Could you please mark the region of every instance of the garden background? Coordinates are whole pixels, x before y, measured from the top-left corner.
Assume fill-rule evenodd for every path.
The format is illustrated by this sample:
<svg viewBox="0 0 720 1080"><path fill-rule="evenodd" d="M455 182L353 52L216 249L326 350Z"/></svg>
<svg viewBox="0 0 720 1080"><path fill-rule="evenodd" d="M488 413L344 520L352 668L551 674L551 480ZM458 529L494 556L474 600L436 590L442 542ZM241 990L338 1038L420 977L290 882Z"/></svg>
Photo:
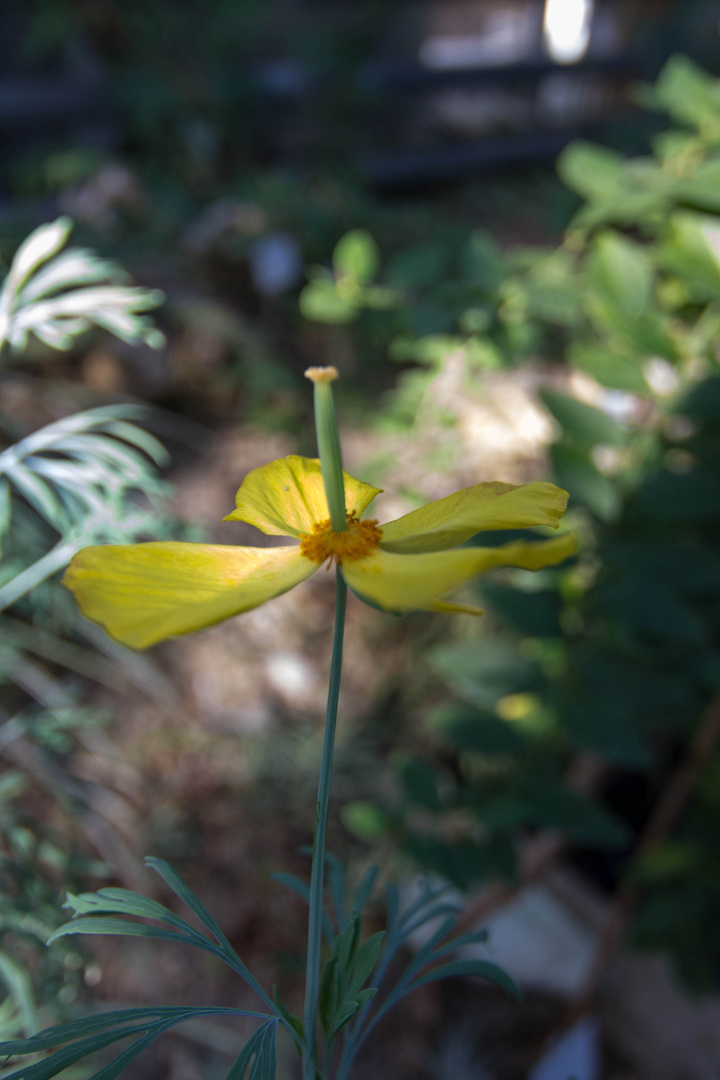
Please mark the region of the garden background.
<svg viewBox="0 0 720 1080"><path fill-rule="evenodd" d="M555 570L500 570L477 587L487 616L391 616L350 604L329 847L357 878L371 862L410 893L422 873L450 883L463 899L466 925L490 927L490 955L526 987L522 1005L468 979L424 987L381 1029L357 1076L539 1078L714 1077L720 1063L718 976L720 955L720 372L720 36L712 3L586 3L564 4L554 37L549 1L444 0L440 3L206 0L205 4L131 0L6 0L0 8L0 249L5 265L32 229L65 216L76 224L67 242L85 249L85 281L136 282L139 317L55 333L31 294L20 295L1 357L0 755L0 1029L6 1039L103 1005L239 1001L219 967L178 950L127 940L65 938L46 950L66 893L116 884L167 898L142 867L146 853L170 860L205 902L260 981L298 1003L304 959L305 903L273 874L307 874L334 594L324 575L242 618L139 654L120 647L79 617L58 576L69 546L98 539L176 538L263 544L251 526L221 522L245 473L276 456L316 452L305 367L332 363L341 371L337 400L347 470L378 486L381 521L478 481L553 479L570 492L569 524L582 540L579 556ZM195 1022L166 1036L132 1066L134 1077L224 1077L236 1037L218 1022ZM569 1030L572 1066L546 1064ZM277 1075L293 1076L288 1052ZM368 928L383 926L378 904Z"/></svg>

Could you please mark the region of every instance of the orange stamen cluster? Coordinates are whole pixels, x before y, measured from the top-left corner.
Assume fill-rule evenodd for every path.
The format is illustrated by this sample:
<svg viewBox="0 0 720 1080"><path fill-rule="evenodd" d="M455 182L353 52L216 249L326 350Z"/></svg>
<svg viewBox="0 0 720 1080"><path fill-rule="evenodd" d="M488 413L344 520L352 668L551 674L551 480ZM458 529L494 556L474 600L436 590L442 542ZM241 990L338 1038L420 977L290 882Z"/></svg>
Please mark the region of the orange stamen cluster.
<svg viewBox="0 0 720 1080"><path fill-rule="evenodd" d="M333 532L330 519L313 524L312 532L301 537L300 551L303 556L320 564L330 559L328 567L334 562L340 565L344 560L355 561L363 558L378 547L382 536L377 520L359 520L355 511L346 514L347 528L341 532Z"/></svg>

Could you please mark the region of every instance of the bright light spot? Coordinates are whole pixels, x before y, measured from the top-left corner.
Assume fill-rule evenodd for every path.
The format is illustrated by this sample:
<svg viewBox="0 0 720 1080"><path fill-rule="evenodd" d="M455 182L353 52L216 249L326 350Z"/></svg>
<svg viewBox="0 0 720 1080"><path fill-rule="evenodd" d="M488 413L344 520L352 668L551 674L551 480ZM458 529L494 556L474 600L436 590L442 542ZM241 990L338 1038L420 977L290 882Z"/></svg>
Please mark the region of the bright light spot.
<svg viewBox="0 0 720 1080"><path fill-rule="evenodd" d="M502 719L508 721L515 721L523 719L536 709L539 703L535 695L528 693L513 693L500 698L496 705L496 714Z"/></svg>
<svg viewBox="0 0 720 1080"><path fill-rule="evenodd" d="M660 397L670 397L679 389L680 379L676 370L666 359L655 357L648 360L643 367L644 376L653 393Z"/></svg>
<svg viewBox="0 0 720 1080"><path fill-rule="evenodd" d="M550 57L558 63L569 64L578 62L585 54L589 46L593 7L593 0L546 0L543 31L546 47Z"/></svg>
<svg viewBox="0 0 720 1080"><path fill-rule="evenodd" d="M617 475L622 469L625 462L625 457L621 449L603 444L594 446L591 451L591 460L600 473L607 476L612 476Z"/></svg>

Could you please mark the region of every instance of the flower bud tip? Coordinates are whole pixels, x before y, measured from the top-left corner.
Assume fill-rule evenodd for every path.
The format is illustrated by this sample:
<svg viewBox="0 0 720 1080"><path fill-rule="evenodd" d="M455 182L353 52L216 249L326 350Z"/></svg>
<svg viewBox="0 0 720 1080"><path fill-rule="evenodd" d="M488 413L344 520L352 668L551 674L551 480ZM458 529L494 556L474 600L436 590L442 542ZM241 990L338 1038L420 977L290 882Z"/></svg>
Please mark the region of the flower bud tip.
<svg viewBox="0 0 720 1080"><path fill-rule="evenodd" d="M339 375L337 369L331 365L327 367L310 367L304 373L305 377L316 383L329 383L338 379Z"/></svg>

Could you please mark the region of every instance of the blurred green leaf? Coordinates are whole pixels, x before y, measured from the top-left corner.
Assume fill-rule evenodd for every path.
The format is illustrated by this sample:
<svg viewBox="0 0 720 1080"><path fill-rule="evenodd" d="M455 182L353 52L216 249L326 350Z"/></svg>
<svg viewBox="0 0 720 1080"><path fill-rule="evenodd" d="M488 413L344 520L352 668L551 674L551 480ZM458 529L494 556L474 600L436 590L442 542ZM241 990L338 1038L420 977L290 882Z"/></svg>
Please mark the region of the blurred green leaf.
<svg viewBox="0 0 720 1080"><path fill-rule="evenodd" d="M656 519L662 519L673 522L685 521L690 522L709 522L720 518L720 478L712 473L699 470L685 474L678 474L662 471L658 473L645 483L638 493L638 503L641 509Z"/></svg>
<svg viewBox="0 0 720 1080"><path fill-rule="evenodd" d="M543 388L541 396L544 402L562 429L563 439L577 448L588 447L598 444L614 446L623 446L626 441L626 434L617 422L605 413L570 396Z"/></svg>
<svg viewBox="0 0 720 1080"><path fill-rule="evenodd" d="M633 878L640 881L652 883L685 876L698 868L703 856L696 846L684 840L666 840L663 844L643 854L633 865Z"/></svg>
<svg viewBox="0 0 720 1080"><path fill-rule="evenodd" d="M432 835L411 832L403 838L403 848L406 853L427 870L452 883L460 889L466 890L479 883L499 877L512 879L516 871L516 851L513 842L508 837L495 837L485 844L466 839L456 840L451 844Z"/></svg>
<svg viewBox="0 0 720 1080"><path fill-rule="evenodd" d="M639 364L613 351L606 344L572 341L569 346L566 354L568 363L592 376L603 386L641 395L648 395L650 391Z"/></svg>
<svg viewBox="0 0 720 1080"><path fill-rule="evenodd" d="M336 246L333 253L333 266L338 277L352 278L360 285L365 285L374 279L379 269L380 263L380 254L376 243L372 236L366 230L356 229L343 236Z"/></svg>
<svg viewBox="0 0 720 1080"><path fill-rule="evenodd" d="M536 689L542 683L537 669L519 655L517 650L512 644L496 639L484 638L477 642L460 642L436 647L429 651L427 658L434 672L447 683L459 697L480 708L492 711L499 699L510 693Z"/></svg>
<svg viewBox="0 0 720 1080"><path fill-rule="evenodd" d="M560 623L561 601L557 591L546 589L536 590L529 592L503 585L484 582L481 588L482 596L498 618L504 623L524 636L540 637L561 635Z"/></svg>
<svg viewBox="0 0 720 1080"><path fill-rule="evenodd" d="M578 194L592 202L608 200L622 188L625 170L625 164L619 154L607 148L583 141L578 141L571 144L560 156L557 163L558 172L564 183Z"/></svg>
<svg viewBox="0 0 720 1080"><path fill-rule="evenodd" d="M340 818L346 829L361 840L370 843L376 840L385 834L388 828L388 821L384 812L374 803L362 800L355 800L346 803L341 807Z"/></svg>
<svg viewBox="0 0 720 1080"><path fill-rule="evenodd" d="M340 296L334 282L327 280L316 280L309 283L302 291L299 298L299 304L302 315L308 320L335 324L348 323L357 318L361 309L357 304Z"/></svg>
<svg viewBox="0 0 720 1080"><path fill-rule="evenodd" d="M571 499L589 508L600 520L608 522L615 521L619 515L621 507L620 497L616 484L609 478L600 473L590 461L586 454L561 444L556 444L551 450L554 473L558 483L569 492Z"/></svg>
<svg viewBox="0 0 720 1080"><path fill-rule="evenodd" d="M639 574L635 576L626 575L622 580L606 582L599 601L599 609L616 620L626 629L654 641L668 641L689 646L699 647L702 643L702 634L698 620L685 605L679 603L663 582L645 575Z"/></svg>
<svg viewBox="0 0 720 1080"><path fill-rule="evenodd" d="M717 218L685 211L672 214L667 236L658 249L659 259L664 267L680 277L689 299L696 302L711 301L720 296L720 224Z"/></svg>
<svg viewBox="0 0 720 1080"><path fill-rule="evenodd" d="M595 237L590 253L588 264L591 287L609 300L616 309L627 317L636 318L646 309L650 298L653 282L653 274L647 252L638 244L613 231L608 230Z"/></svg>
<svg viewBox="0 0 720 1080"><path fill-rule="evenodd" d="M674 411L692 416L720 426L720 377L715 376L706 379L694 386L677 404Z"/></svg>
<svg viewBox="0 0 720 1080"><path fill-rule="evenodd" d="M403 787L405 795L409 802L423 807L429 810L436 810L440 808L440 803L434 769L429 763L418 758L403 755L396 761L396 769Z"/></svg>
<svg viewBox="0 0 720 1080"><path fill-rule="evenodd" d="M613 694L605 701L590 698L567 709L565 716L566 730L576 746L584 750L599 753L608 760L630 768L646 768L651 760L649 751L640 738L627 708L622 701L619 694Z"/></svg>
<svg viewBox="0 0 720 1080"><path fill-rule="evenodd" d="M533 265L524 282L526 288L525 301L529 313L551 323L555 323L563 327L572 328L580 324L582 317L581 297L577 286L576 277L577 269L573 255L563 247Z"/></svg>
<svg viewBox="0 0 720 1080"><path fill-rule="evenodd" d="M459 749L487 755L513 755L521 752L527 747L527 741L520 732L509 723L487 713L460 705L444 705L434 708L428 715L427 720L449 743Z"/></svg>
<svg viewBox="0 0 720 1080"><path fill-rule="evenodd" d="M654 87L654 96L657 103L665 108L674 120L696 127L704 137L720 141L720 90L718 82L685 56L675 55L666 63Z"/></svg>
<svg viewBox="0 0 720 1080"><path fill-rule="evenodd" d="M518 1000L522 998L521 992L509 975L496 965L486 960L460 960L441 965L425 973L413 981L410 989L415 989L441 979L463 977L475 977L484 979L491 982L505 990L508 994Z"/></svg>
<svg viewBox="0 0 720 1080"><path fill-rule="evenodd" d="M564 787L557 783L541 781L531 785L526 794L528 816L534 824L547 829L556 830L578 842L600 848L613 849L621 848L630 842L631 830L612 812L594 800Z"/></svg>
<svg viewBox="0 0 720 1080"><path fill-rule="evenodd" d="M710 160L701 163L690 178L675 181L672 188L674 196L677 202L713 212L720 212L720 161Z"/></svg>
<svg viewBox="0 0 720 1080"><path fill-rule="evenodd" d="M495 241L489 234L476 229L470 236L463 250L461 258L463 272L476 284L482 288L493 290L498 286L501 280L504 267L502 256Z"/></svg>
<svg viewBox="0 0 720 1080"><path fill-rule="evenodd" d="M403 289L413 290L431 287L448 275L448 255L446 247L441 244L410 245L395 255L388 266L387 279L391 284Z"/></svg>

